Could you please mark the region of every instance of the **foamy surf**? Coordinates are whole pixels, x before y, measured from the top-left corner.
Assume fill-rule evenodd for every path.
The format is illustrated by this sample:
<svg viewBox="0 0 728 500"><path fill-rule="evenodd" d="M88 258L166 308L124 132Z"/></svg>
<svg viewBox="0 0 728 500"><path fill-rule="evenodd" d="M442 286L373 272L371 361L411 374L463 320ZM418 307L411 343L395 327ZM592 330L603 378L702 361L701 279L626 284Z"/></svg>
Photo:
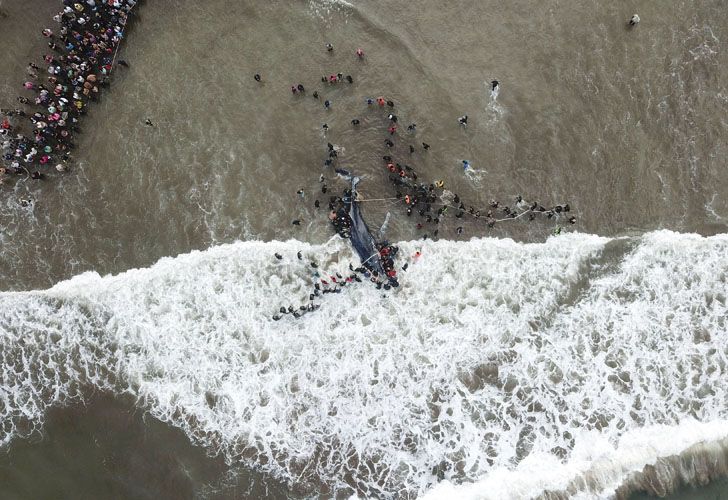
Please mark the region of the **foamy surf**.
<svg viewBox="0 0 728 500"><path fill-rule="evenodd" d="M347 12L349 10L354 8L354 5L344 0L309 0L308 5L309 11L316 17L324 21L329 20L333 13Z"/></svg>
<svg viewBox="0 0 728 500"><path fill-rule="evenodd" d="M613 445L607 437L597 432L585 432L568 462L559 461L553 454L534 453L522 461L515 469L499 468L490 472L482 479L473 483L456 485L448 481L443 481L423 496L423 500L444 499L529 499L544 496L546 491L555 497L588 499L599 498L613 498L623 485L627 484L648 465L655 464L662 458L679 455L697 444L706 443L718 443L724 454L727 443L719 443L728 439L728 421L722 420L704 423L688 420L672 426L658 425L632 430L619 437L617 444ZM662 494L670 493L654 488ZM673 471L674 476L683 471ZM706 470L702 473L710 475L710 471Z"/></svg>
<svg viewBox="0 0 728 500"><path fill-rule="evenodd" d="M166 259L149 268L103 277L89 272L43 292L3 293L0 315L0 415L2 444L41 428L47 408L80 400L91 388L131 393L148 413L183 430L191 440L232 460L265 470L301 492L334 491L389 497L400 494L468 498L527 498L547 490L608 496L635 470L699 443L726 438L726 287L728 236L703 237L662 231L631 239L611 239L579 234L562 235L537 245L496 239L401 243L401 255L410 262L397 291L383 293L364 283L324 297L319 310L300 318L271 319L280 306L306 303L314 278L313 259L325 273L346 272L355 259L345 242L335 239L320 247L299 242L242 242Z"/></svg>

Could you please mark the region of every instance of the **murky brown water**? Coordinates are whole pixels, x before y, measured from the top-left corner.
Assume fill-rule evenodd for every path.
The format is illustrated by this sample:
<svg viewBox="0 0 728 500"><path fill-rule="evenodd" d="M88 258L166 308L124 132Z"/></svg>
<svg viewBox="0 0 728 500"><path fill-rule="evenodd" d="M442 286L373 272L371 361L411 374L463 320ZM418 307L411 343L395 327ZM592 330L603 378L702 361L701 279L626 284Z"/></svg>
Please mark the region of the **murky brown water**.
<svg viewBox="0 0 728 500"><path fill-rule="evenodd" d="M482 208L493 198L509 202L517 195L547 203L569 201L579 219L576 230L603 235L636 233L661 228L708 234L725 232L728 222L728 54L728 10L724 1L623 3L559 1L465 2L355 0L352 6L321 0L302 1L146 0L139 8L120 55L131 64L115 73L111 87L83 121L72 173L40 183L20 180L0 189L0 290L42 288L89 269L106 274L151 264L160 258L239 239L299 239L321 243L332 235L323 210L314 210L314 199L326 200L317 177L324 174L333 195L345 187L323 163L329 141L343 148L339 164L365 177L360 188L369 199L393 197L381 166L386 115L365 105L365 98L383 95L395 101L400 123L394 150L429 180L441 179L467 202ZM225 469L182 445L182 437L159 438L170 430L137 422L119 424L139 439L126 444L111 439L100 445L108 452L118 445L171 469L169 483L122 468L99 473L124 476L122 487L100 479L85 486L96 494L193 496ZM40 29L49 24L58 1L1 0L0 5L0 108L14 107L27 62L44 53ZM55 478L64 475L62 447L86 451L62 426L65 444L19 444L3 465L19 498L42 497L59 486L26 480L42 459ZM465 239L486 234L541 242L554 227L541 222L505 224L492 230L470 221L457 236L454 221L440 229L440 237ZM392 211L389 237L395 241L422 236L399 205L389 202L366 205L366 217L375 228ZM118 418L119 403L102 401L72 424L93 427L106 411ZM180 465L150 451L170 442L189 460ZM354 84L321 85L320 76L338 72L353 75ZM310 95L316 90L334 103L329 111ZM624 23L637 10L643 22L629 31ZM487 84L495 78L502 83L497 99L492 98ZM468 178L460 166L468 158L479 175ZM290 84L304 83L307 96L291 95ZM85 496L79 484L66 482L70 496ZM455 120L468 113L470 126L463 130ZM147 491L129 491L132 476ZM21 197L35 200L32 209L19 206ZM403 130L410 121L418 124L414 136ZM353 55L358 46L367 52L362 62ZM147 116L157 124L153 129L142 124ZM301 228L290 225L292 219L304 219ZM252 79L255 72L264 76L262 85ZM353 117L362 120L358 129L349 124ZM424 140L433 147L427 152L418 145ZM336 47L330 54L323 47L328 41ZM418 147L410 159L408 144ZM201 469L180 476L189 467Z"/></svg>
<svg viewBox="0 0 728 500"><path fill-rule="evenodd" d="M608 235L661 228L712 233L725 229L727 211L726 192L726 53L721 48L727 15L721 2L677 3L665 10L658 1L639 5L644 22L629 32L623 22L632 10L590 1L584 4L512 2L507 6L487 3L443 9L437 2L399 3L366 1L347 7L331 2L173 2L162 0L143 4L121 54L132 66L117 73L111 89L84 122L74 173L46 183L23 182L5 194L0 217L4 233L1 266L3 289L41 287L88 269L111 272L149 264L158 258L241 238L325 240L330 234L322 213L312 209L320 173L333 177L322 165L327 140L344 148L340 164L367 176L362 187L368 197L392 197L381 168L383 114L364 105L364 98L385 95L396 101L401 122L417 122L416 137L399 130L395 152L406 157L409 143L429 142L431 151L412 154L411 164L430 180L439 179L473 205L484 206L493 198L509 202L518 194L547 203L569 201L579 217L578 230ZM2 55L3 108L15 97L29 53L38 53L38 31L52 10L47 1L30 16L27 5L5 1L1 45L13 48ZM492 234L541 241L553 226L517 224L495 229ZM418 236L411 220L395 216L389 232L393 240ZM354 85L322 86L319 76L339 71L354 76ZM481 174L478 182L464 176L459 160L468 159ZM369 205L369 219L376 227L389 207ZM329 112L310 95L315 88L334 103ZM495 103L485 85L494 78L503 84ZM304 82L310 96L291 96L290 84ZM36 200L32 214L16 206L23 195ZM460 238L487 233L471 223ZM459 128L455 118L466 113L471 117L468 129ZM367 60L358 62L353 51L362 45ZM439 236L456 237L453 222ZM146 116L158 123L153 129L141 125ZM336 45L333 54L322 49L327 40ZM291 219L304 218L301 229L290 226ZM348 123L355 116L363 121L357 130ZM251 79L255 72L263 74L263 86ZM332 128L325 138L320 129L325 121ZM307 193L303 200L294 195L300 187ZM342 182L328 181L336 193Z"/></svg>
<svg viewBox="0 0 728 500"><path fill-rule="evenodd" d="M54 498L132 498L143 499L166 498L284 498L288 496L284 487L259 474L226 465L222 460L207 456L203 449L191 446L183 433L135 410L133 401L113 398L107 395L95 395L87 405L74 408L56 409L49 413L43 435L27 441L20 440L0 455L0 475L3 485L3 499Z"/></svg>

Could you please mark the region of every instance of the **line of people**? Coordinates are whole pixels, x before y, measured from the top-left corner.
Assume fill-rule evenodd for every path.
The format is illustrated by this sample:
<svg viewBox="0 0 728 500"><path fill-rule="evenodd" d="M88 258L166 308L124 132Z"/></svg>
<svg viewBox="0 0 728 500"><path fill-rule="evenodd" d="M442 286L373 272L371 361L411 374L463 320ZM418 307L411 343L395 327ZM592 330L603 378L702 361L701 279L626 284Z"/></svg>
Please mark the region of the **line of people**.
<svg viewBox="0 0 728 500"><path fill-rule="evenodd" d="M45 69L32 62L27 67L28 79L22 86L28 93L17 98L18 102L31 108L29 112L23 109L3 110L0 125L3 167L0 167L0 184L8 174L28 175L34 179L43 179L51 166L61 173L67 169L74 143L74 135L80 132L80 117L86 113L89 102L97 100L100 88L106 86L113 67L117 49L122 40L132 10L138 0L63 0L63 9L52 18L60 25L56 33L52 28L43 29L42 35L47 38L50 51L43 58Z"/></svg>
<svg viewBox="0 0 728 500"><path fill-rule="evenodd" d="M324 273L319 270L319 264L314 261L309 263L312 270L313 277L315 281L312 289L309 294L309 302L296 308L292 305L280 307L277 313L272 316L273 320L278 321L285 315L289 314L297 319L308 313L319 309L321 305L313 303L317 298L330 293L340 293L346 286L355 282L363 282L357 274L366 273L366 269L362 267L354 268L350 262L349 267L350 275L344 276L338 272L330 273ZM280 261L285 260L282 255L275 253L275 258ZM303 255L299 250L297 257L299 261L303 261Z"/></svg>

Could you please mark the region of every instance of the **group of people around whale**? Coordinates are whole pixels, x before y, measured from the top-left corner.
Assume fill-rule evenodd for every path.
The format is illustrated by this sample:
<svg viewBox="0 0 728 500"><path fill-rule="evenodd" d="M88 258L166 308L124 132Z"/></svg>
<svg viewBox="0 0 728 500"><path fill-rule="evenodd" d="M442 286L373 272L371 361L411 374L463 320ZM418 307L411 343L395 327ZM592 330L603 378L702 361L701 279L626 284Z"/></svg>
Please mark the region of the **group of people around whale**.
<svg viewBox="0 0 728 500"><path fill-rule="evenodd" d="M571 211L570 204L560 204L547 208L536 202L528 203L518 195L513 206L502 206L493 199L487 209L480 210L463 202L457 194L447 191L442 180L431 183L420 182L415 170L403 160L394 159L395 136L399 126L399 118L394 112L395 102L382 96L364 100L368 107L380 107L387 112L387 133L383 142L386 148L382 157L387 177L394 190L394 200L402 202L407 216L418 215L422 221L416 224L418 229L423 229L429 224L433 228L432 237L437 237L440 225L450 212L457 221L467 217L483 221L486 227L492 228L496 223L527 216L530 221L541 216L549 219L562 217ZM377 244L378 254L370 257L378 259L384 272L384 277L363 259L362 265L356 268L350 264L351 275L344 278L339 275L326 277L315 271L316 281L314 291L309 296L310 303L297 309L292 306L282 307L273 319L280 320L285 313L298 317L319 308L312 302L322 293L338 293L349 283L363 281L360 276L374 283L378 289L388 290L399 285L395 268L395 257L399 249L384 241ZM329 211L328 218L334 229L342 238L349 239L352 235L352 223L346 202L358 203L365 200L352 200L352 190L347 188L341 196L330 196L328 206ZM336 167L338 160L338 148L329 142L327 157L324 161L325 167ZM338 73L321 79L322 83L335 84L345 80L353 84L353 78ZM417 124L412 123L406 126L407 133L411 136L417 133ZM460 126L468 127L468 115L461 115L457 121ZM292 85L292 93L303 93L306 89L302 84ZM500 82L493 80L490 88L494 92L498 89ZM409 156L416 152L416 147L408 144ZM572 215L566 220L571 224L576 224L576 217ZM350 123L355 127L360 124L360 119L354 118ZM430 145L422 141L422 147L425 152L430 149ZM322 194L326 194L329 187L324 183L321 189ZM313 203L316 210L322 207L317 198ZM470 162L463 160L464 170L470 169ZM456 227L457 234L463 234L463 225ZM358 49L357 56L362 59L364 52ZM314 90L313 97L319 99L319 92ZM330 127L324 123L323 129L326 133ZM327 43L327 50L332 51L334 47ZM326 100L325 107L330 108L331 102ZM401 269L406 270L409 263L405 263ZM256 81L260 81L260 75L255 74ZM323 183L325 178L322 174L319 180ZM429 238L426 232L422 238Z"/></svg>
<svg viewBox="0 0 728 500"><path fill-rule="evenodd" d="M88 103L97 99L101 87L105 85L111 71L116 50L123 37L130 13L137 0L63 0L63 9L52 18L60 25L57 32L50 28L43 29L42 34L47 39L50 52L43 56L44 68L32 62L27 67L28 79L22 86L28 93L17 98L19 103L31 107L30 112L23 109L3 110L0 131L3 164L0 168L0 184L6 175L28 175L34 179L43 179L46 170L54 166L58 172L65 171L74 145L74 134L80 132L79 119L86 111ZM27 119L30 127L23 126L22 119Z"/></svg>

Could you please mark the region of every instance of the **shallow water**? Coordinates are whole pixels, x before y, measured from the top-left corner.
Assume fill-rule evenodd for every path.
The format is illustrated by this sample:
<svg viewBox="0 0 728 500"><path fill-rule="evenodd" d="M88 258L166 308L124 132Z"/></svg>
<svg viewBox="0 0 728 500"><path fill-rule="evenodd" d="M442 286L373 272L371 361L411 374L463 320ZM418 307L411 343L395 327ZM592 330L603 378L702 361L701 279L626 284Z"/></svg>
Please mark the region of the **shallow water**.
<svg viewBox="0 0 728 500"><path fill-rule="evenodd" d="M3 499L47 498L210 498L283 498L287 496L283 487L260 474L227 465L221 460L208 457L202 448L192 447L183 433L139 412L128 398L116 398L101 394L91 398L87 405L50 410L42 435L31 440L14 442L0 457L0 477L3 483Z"/></svg>
<svg viewBox="0 0 728 500"><path fill-rule="evenodd" d="M437 2L324 1L252 2L146 0L140 8L120 55L129 62L83 123L72 173L41 183L22 180L4 187L0 207L0 290L44 289L87 270L102 275L150 266L159 259L238 240L252 241L164 261L152 268L103 280L90 274L42 293L4 295L0 324L4 361L24 375L3 374L2 387L16 389L3 403L2 442L34 428L51 436L65 433L64 418L92 436L104 412L122 416L133 403L101 398L82 416L77 403L99 390L131 393L139 410L183 430L201 449L170 438L189 461L182 465L153 453L169 427L123 420L118 427L151 440L100 443L107 454L119 447L186 478L160 484L155 473L140 479L127 469L98 471L125 477L120 483L88 482L89 491L127 495L129 485L140 481L156 496L203 495L227 467L202 457L217 450L234 463L264 469L265 479L234 469L234 488L267 488L270 495L338 492L423 494L443 479L503 486L515 497L561 487L596 469L601 479L587 482L584 491L599 495L660 454L680 452L650 439L653 426L684 426L686 447L724 429L726 237L703 238L654 230L724 234L728 217L726 52L728 13L721 1L613 5L600 2L484 2L443 7ZM441 242L422 244L426 258L405 275L402 289L382 300L373 289L357 288L322 304L322 310L300 322L270 322L280 305L305 303L312 277L296 250L343 272L351 257L312 204L346 187L323 163L329 141L341 147L340 164L364 176L360 189L370 200L394 196L382 169L387 112L366 107L365 97L393 98L400 121L393 151L428 181L440 179L467 202L483 208L494 198L509 204L518 195L547 204L568 201L579 219L578 232L543 243L557 223L519 221L489 229L470 220L458 236L454 218L440 226ZM0 10L0 88L0 107L10 106L30 55L42 53L39 31L51 17L56 2L3 1ZM12 445L5 473L22 476L48 455L58 479L65 471L50 440ZM388 236L392 241L415 240L435 227L417 230L397 203L369 203L363 208L373 228L392 212ZM321 85L319 77L340 71L353 76L355 84ZM638 441L641 431L650 452L625 450L626 435ZM18 497L43 495L23 481L16 477ZM474 236L510 237L534 244L523 247L504 239L465 241ZM633 31L623 25L636 8L644 21ZM61 444L83 454L84 435ZM596 458L611 455L624 469L603 467ZM334 104L328 111L310 95L316 89ZM307 96L291 95L290 84L304 83ZM476 171L467 177L459 164L469 158ZM502 83L496 98L487 86L494 78ZM320 193L319 174L325 174L329 194ZM470 116L467 130L455 122L464 112ZM408 144L431 143L409 156ZM404 243L405 258L421 245ZM359 45L367 52L362 62L353 55ZM285 255L284 264L270 257L276 250ZM221 496L246 496L223 488ZM416 135L402 130L416 121ZM278 479L293 489L283 494ZM141 125L148 116L157 127Z"/></svg>
<svg viewBox="0 0 728 500"><path fill-rule="evenodd" d="M493 198L509 203L518 195L545 203L570 202L579 218L579 231L609 235L664 228L713 234L725 229L728 208L723 194L726 190L726 53L719 48L727 16L720 2L680 3L663 10L656 1L639 6L646 21L630 33L624 29L625 12L594 2L584 4L512 2L507 6L485 3L442 11L438 4L420 3L416 10L405 3L265 2L145 2L121 52L132 68L117 72L112 88L84 123L74 174L43 185L21 181L4 201L0 212L5 250L0 264L5 288L45 287L88 268L110 273L149 264L161 257L240 238L324 240L330 235L322 213L313 209L313 198L321 196L318 176L325 173L333 195L344 188L322 164L327 140L344 148L340 164L367 176L361 188L369 198L391 197L379 158L385 151L381 130L387 119L381 111L367 109L363 98L384 95L396 101L401 123L417 122L417 135L399 131L395 153L410 161L406 146L428 141L433 149L412 154L411 163L427 180L441 179L467 202L482 208ZM458 237L454 221L442 229L441 236L457 239L486 234L542 241L554 225L520 224L488 231L469 222ZM395 241L433 232L431 227L417 232L409 219L394 217L389 236ZM288 88L298 81L334 102L330 112L310 96L292 96ZM354 85L320 85L319 76L339 71L354 76ZM20 83L26 58L8 54L16 62L2 78ZM469 180L458 164L468 158L481 177ZM369 219L376 227L389 207L371 206ZM503 83L496 101L485 86L493 78ZM18 207L18 200L28 195L37 201L32 211ZM465 131L455 121L464 112L471 118ZM360 63L352 52L362 44L367 59ZM156 129L140 126L145 117L154 118ZM356 131L348 122L355 116L363 121ZM336 45L333 54L322 49L326 40ZM264 76L263 86L251 79L256 71ZM326 138L320 131L324 121L332 127ZM305 220L301 229L289 225L297 217ZM294 195L300 187L307 193L303 200Z"/></svg>

